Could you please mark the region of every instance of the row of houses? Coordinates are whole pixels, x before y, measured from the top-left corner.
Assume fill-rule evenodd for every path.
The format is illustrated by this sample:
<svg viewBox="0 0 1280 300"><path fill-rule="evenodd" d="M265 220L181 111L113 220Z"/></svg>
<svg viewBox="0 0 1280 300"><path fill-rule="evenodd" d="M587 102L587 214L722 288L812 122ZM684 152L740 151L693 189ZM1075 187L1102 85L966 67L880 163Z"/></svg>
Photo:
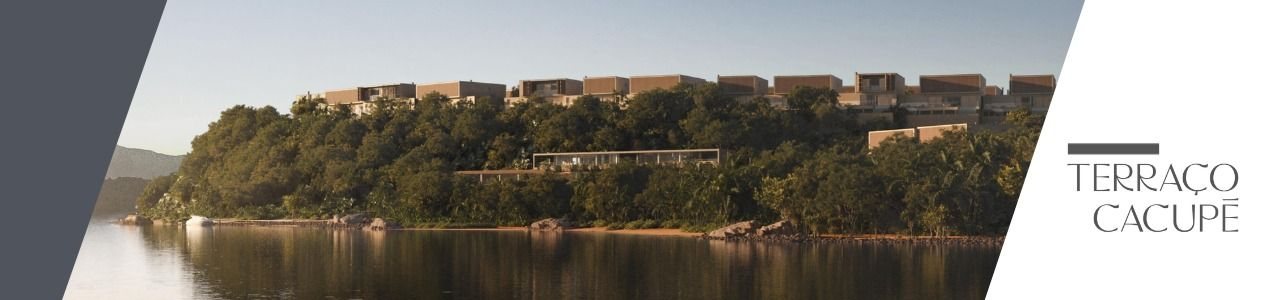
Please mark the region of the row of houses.
<svg viewBox="0 0 1280 300"><path fill-rule="evenodd" d="M953 124L966 124L973 126L1000 124L1006 112L1022 107L1036 114L1047 111L1056 87L1056 78L1052 75L1009 75L1008 88L988 84L986 78L980 74L919 75L918 85L907 85L904 77L897 73L856 73L852 85L846 85L842 79L830 74L814 75L775 76L772 81L753 75L717 76L716 82L723 93L740 101L764 98L777 107L786 107L786 96L800 86L830 89L838 92L841 104L860 113L859 120L865 122L880 120L896 123L894 117L901 117L904 127L914 127ZM570 105L583 96L594 96L606 101L616 101L651 90L672 88L684 84L706 84L708 80L681 74L625 77L613 76L586 77L581 80L564 78L522 80L510 90L503 84L464 81L424 84L405 83L326 91L323 96L328 106L347 106L357 114L368 113L375 99L392 99L412 105L432 93L438 93L453 101L501 101L509 105L537 98L559 105Z"/></svg>

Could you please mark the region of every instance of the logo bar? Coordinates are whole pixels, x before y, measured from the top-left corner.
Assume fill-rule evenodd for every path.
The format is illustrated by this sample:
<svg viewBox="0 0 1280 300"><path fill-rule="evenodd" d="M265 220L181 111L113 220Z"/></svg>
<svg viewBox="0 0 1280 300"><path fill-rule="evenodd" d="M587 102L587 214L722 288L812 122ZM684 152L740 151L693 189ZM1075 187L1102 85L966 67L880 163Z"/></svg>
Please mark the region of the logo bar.
<svg viewBox="0 0 1280 300"><path fill-rule="evenodd" d="M1068 143L1067 155L1159 155L1159 143Z"/></svg>

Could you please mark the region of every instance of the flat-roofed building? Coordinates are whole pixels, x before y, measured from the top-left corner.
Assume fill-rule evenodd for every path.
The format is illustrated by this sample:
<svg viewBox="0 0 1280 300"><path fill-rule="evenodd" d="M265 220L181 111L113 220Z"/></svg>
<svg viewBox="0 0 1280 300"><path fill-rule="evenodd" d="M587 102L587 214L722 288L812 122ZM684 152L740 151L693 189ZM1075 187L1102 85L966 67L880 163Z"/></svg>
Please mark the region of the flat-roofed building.
<svg viewBox="0 0 1280 300"><path fill-rule="evenodd" d="M1011 75L1009 81L1009 96L1017 96L1020 104L1027 107L1033 112L1043 113L1047 111L1052 100L1052 97L1056 89L1056 77L1053 75Z"/></svg>
<svg viewBox="0 0 1280 300"><path fill-rule="evenodd" d="M583 95L592 95L606 101L618 101L624 96L630 94L630 81L628 78L616 76L598 76L596 77L588 77L584 78L584 90Z"/></svg>
<svg viewBox="0 0 1280 300"><path fill-rule="evenodd" d="M899 99L898 106L903 108L906 112L904 123L911 127L964 123L976 126L979 122L981 115L979 111L981 107L986 85L986 79L980 74L958 74L954 75L920 75L920 94L905 95Z"/></svg>
<svg viewBox="0 0 1280 300"><path fill-rule="evenodd" d="M942 125L924 126L916 128L920 142L928 142L935 139L940 138L947 132L966 132L968 129L968 124L961 123L959 124L950 124Z"/></svg>
<svg viewBox="0 0 1280 300"><path fill-rule="evenodd" d="M788 94L797 87L806 86L815 88L837 90L843 86L842 80L838 77L828 74L822 75L796 75L774 76L774 83L773 94L783 95Z"/></svg>
<svg viewBox="0 0 1280 300"><path fill-rule="evenodd" d="M508 97L505 101L509 104L526 101L532 98L540 98L551 103L568 106L572 104L572 101L582 95L584 86L582 81L565 78L555 78L551 79L543 79L521 80L519 84L518 97Z"/></svg>
<svg viewBox="0 0 1280 300"><path fill-rule="evenodd" d="M691 164L698 165L702 164L719 165L721 149L708 149L654 150L621 151L585 152L546 153L537 153L533 155L533 162L536 168L556 168L564 170L599 169L624 162L653 165L680 165Z"/></svg>
<svg viewBox="0 0 1280 300"><path fill-rule="evenodd" d="M498 102L505 98L506 92L506 86L502 84L475 82L473 81L455 81L447 82L416 85L416 97L419 99L426 99L429 94L437 93L448 98L452 102L465 101L474 102L481 99Z"/></svg>
<svg viewBox="0 0 1280 300"><path fill-rule="evenodd" d="M1006 113L1023 107L1033 114L1043 114L1047 112L1056 86L1056 78L1052 75L1010 75L1008 93L1004 95L983 97L982 125L996 129L1002 129Z"/></svg>
<svg viewBox="0 0 1280 300"><path fill-rule="evenodd" d="M953 124L935 125L901 129L874 131L868 132L868 149L874 149L895 136L901 136L909 140L919 142L928 142L942 137L948 132L968 132L969 125L965 123Z"/></svg>
<svg viewBox="0 0 1280 300"><path fill-rule="evenodd" d="M902 136L902 137L914 140L916 136L916 128L907 128L905 129L885 130L868 132L868 149L874 149L878 147L884 142L895 136Z"/></svg>
<svg viewBox="0 0 1280 300"><path fill-rule="evenodd" d="M672 74L668 75L657 75L635 76L630 77L631 90L631 94L637 94L652 90L661 89L671 89L683 84L701 84L706 83L706 80L700 78L678 74Z"/></svg>
<svg viewBox="0 0 1280 300"><path fill-rule="evenodd" d="M717 84L722 94L733 98L739 102L748 102L758 97L762 97L769 93L769 83L766 79L753 75L732 75L730 76L717 76Z"/></svg>
<svg viewBox="0 0 1280 300"><path fill-rule="evenodd" d="M1004 89L998 86L993 85L989 85L984 88L984 96L997 96L1004 95Z"/></svg>
<svg viewBox="0 0 1280 300"><path fill-rule="evenodd" d="M349 89L326 91L324 94L325 102L331 105L348 104L358 102L366 102L381 99L409 99L415 97L415 86L410 83L400 83L366 87L358 87Z"/></svg>
<svg viewBox="0 0 1280 300"><path fill-rule="evenodd" d="M897 73L856 73L854 86L839 88L839 102L843 105L858 112L858 122L864 124L871 122L878 121L893 123L893 107L897 105L899 97L907 94L905 78Z"/></svg>

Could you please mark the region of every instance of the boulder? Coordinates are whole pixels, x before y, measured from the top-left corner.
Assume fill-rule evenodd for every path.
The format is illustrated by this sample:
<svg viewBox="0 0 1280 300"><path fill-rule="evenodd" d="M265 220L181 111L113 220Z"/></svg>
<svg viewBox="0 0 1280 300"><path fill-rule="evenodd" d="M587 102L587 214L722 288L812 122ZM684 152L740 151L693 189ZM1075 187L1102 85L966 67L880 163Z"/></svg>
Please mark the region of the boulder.
<svg viewBox="0 0 1280 300"><path fill-rule="evenodd" d="M214 225L214 223L212 219L206 217L193 215L185 223L186 226L191 227L206 227Z"/></svg>
<svg viewBox="0 0 1280 300"><path fill-rule="evenodd" d="M736 223L714 230L707 234L708 237L718 239L735 238L746 237L754 233L757 226L756 221L745 221Z"/></svg>
<svg viewBox="0 0 1280 300"><path fill-rule="evenodd" d="M129 214L120 220L119 223L123 225L148 225L152 223L151 220L145 217L139 216L135 214Z"/></svg>
<svg viewBox="0 0 1280 300"><path fill-rule="evenodd" d="M400 225L394 222L386 220L382 218L374 218L368 225L363 228L366 230L372 230L376 231L393 229L397 229L401 228Z"/></svg>
<svg viewBox="0 0 1280 300"><path fill-rule="evenodd" d="M553 218L550 218L537 221L528 226L528 229L532 231L562 231L573 227L568 221L561 219Z"/></svg>
<svg viewBox="0 0 1280 300"><path fill-rule="evenodd" d="M803 233L796 222L789 220L783 220L772 224L761 227L756 231L756 235L762 237L791 237L803 235Z"/></svg>
<svg viewBox="0 0 1280 300"><path fill-rule="evenodd" d="M370 219L368 215L363 213L354 213L341 217L338 222L339 224L354 225L360 225L365 224L370 222Z"/></svg>

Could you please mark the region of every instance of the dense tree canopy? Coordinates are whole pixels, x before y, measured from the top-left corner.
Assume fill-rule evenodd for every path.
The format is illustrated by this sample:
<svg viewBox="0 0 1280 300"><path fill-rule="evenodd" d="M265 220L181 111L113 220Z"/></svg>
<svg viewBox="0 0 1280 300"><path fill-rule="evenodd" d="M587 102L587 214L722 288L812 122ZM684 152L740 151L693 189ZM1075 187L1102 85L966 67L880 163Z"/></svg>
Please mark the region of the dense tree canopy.
<svg viewBox="0 0 1280 300"><path fill-rule="evenodd" d="M1008 115L1009 130L951 134L925 144L896 139L868 152L864 133L892 124L859 126L856 112L839 106L836 91L801 87L787 96L788 109L773 108L764 98L742 103L720 93L714 83L645 92L617 104L586 95L567 108L536 99L507 107L490 101L451 103L443 96L431 95L411 107L380 99L372 113L359 117L344 109L322 109L323 99L300 98L285 115L272 108L232 107L192 142L193 148L176 174L154 179L138 200L140 211L152 217L175 219L191 214L245 218L320 217L362 210L415 225L446 224L524 225L541 217L564 217L611 226L707 228L742 219L774 220L783 217L797 220L812 232L946 234L1000 234L1007 227L1039 130L1039 120L1022 110ZM676 149L721 148L727 152L720 166L654 166L626 164L566 176L550 173L525 180L484 181L452 174L457 170L530 168L533 152Z"/></svg>

